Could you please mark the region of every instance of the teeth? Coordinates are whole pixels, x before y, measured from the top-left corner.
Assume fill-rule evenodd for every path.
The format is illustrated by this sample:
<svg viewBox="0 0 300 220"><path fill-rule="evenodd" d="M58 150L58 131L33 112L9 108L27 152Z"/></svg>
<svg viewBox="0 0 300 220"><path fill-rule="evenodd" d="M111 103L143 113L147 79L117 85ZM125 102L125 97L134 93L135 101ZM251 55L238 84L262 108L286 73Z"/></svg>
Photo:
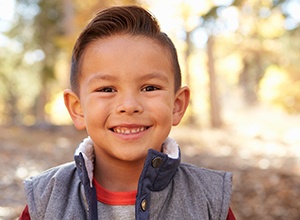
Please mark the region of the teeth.
<svg viewBox="0 0 300 220"><path fill-rule="evenodd" d="M147 129L145 128L147 127L132 128L124 128L116 127L118 128L114 128L113 131L119 134L133 134L141 132Z"/></svg>

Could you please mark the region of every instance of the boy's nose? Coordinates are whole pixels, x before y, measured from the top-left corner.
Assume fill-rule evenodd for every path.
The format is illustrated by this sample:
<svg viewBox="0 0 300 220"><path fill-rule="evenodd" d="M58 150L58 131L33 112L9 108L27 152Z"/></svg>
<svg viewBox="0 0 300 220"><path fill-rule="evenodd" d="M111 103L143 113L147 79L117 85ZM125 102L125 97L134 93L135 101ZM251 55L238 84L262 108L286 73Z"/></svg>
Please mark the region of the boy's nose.
<svg viewBox="0 0 300 220"><path fill-rule="evenodd" d="M143 112L143 108L139 99L136 97L132 95L131 95L124 97L120 98L117 108L117 112L119 113L123 113L132 114L139 113Z"/></svg>

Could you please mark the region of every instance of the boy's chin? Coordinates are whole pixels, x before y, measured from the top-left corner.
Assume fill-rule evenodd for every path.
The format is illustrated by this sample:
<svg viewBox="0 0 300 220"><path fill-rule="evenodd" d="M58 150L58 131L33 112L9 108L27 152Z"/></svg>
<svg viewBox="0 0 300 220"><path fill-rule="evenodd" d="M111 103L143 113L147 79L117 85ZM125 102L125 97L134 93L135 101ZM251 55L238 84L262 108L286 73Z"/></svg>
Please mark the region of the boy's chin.
<svg viewBox="0 0 300 220"><path fill-rule="evenodd" d="M120 154L115 156L121 161L130 163L141 162L145 161L146 158L148 154L148 149L146 149L142 151L134 150L132 153L129 149L129 151L118 153Z"/></svg>

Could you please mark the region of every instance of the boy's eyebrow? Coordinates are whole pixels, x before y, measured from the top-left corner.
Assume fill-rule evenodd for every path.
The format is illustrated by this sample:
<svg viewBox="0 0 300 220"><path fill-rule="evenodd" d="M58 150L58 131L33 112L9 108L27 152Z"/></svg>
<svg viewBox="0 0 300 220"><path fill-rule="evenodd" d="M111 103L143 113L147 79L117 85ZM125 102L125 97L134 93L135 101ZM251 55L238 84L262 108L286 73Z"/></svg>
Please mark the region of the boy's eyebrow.
<svg viewBox="0 0 300 220"><path fill-rule="evenodd" d="M93 74L93 75L88 81L89 84L95 82L102 80L109 81L116 81L117 79L118 78L112 75L100 73L95 73L97 74Z"/></svg>
<svg viewBox="0 0 300 220"><path fill-rule="evenodd" d="M150 73L142 76L141 78L142 80L153 79L160 79L166 82L170 81L169 80L167 76L165 76L165 74L158 72L152 72L154 73Z"/></svg>

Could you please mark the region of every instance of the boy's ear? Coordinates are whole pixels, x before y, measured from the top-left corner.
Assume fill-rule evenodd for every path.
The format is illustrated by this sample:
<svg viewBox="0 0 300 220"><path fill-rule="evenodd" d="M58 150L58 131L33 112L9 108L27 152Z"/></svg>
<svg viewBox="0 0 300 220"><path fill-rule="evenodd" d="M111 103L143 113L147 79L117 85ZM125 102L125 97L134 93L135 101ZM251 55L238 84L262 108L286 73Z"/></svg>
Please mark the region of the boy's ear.
<svg viewBox="0 0 300 220"><path fill-rule="evenodd" d="M173 114L173 126L175 126L179 124L189 104L190 96L190 92L189 88L185 86L186 87L182 87L176 92L174 105Z"/></svg>
<svg viewBox="0 0 300 220"><path fill-rule="evenodd" d="M79 97L73 92L70 90L65 90L64 93L64 102L67 109L71 117L75 127L79 130L81 130L85 129L85 124L84 115L81 106Z"/></svg>

